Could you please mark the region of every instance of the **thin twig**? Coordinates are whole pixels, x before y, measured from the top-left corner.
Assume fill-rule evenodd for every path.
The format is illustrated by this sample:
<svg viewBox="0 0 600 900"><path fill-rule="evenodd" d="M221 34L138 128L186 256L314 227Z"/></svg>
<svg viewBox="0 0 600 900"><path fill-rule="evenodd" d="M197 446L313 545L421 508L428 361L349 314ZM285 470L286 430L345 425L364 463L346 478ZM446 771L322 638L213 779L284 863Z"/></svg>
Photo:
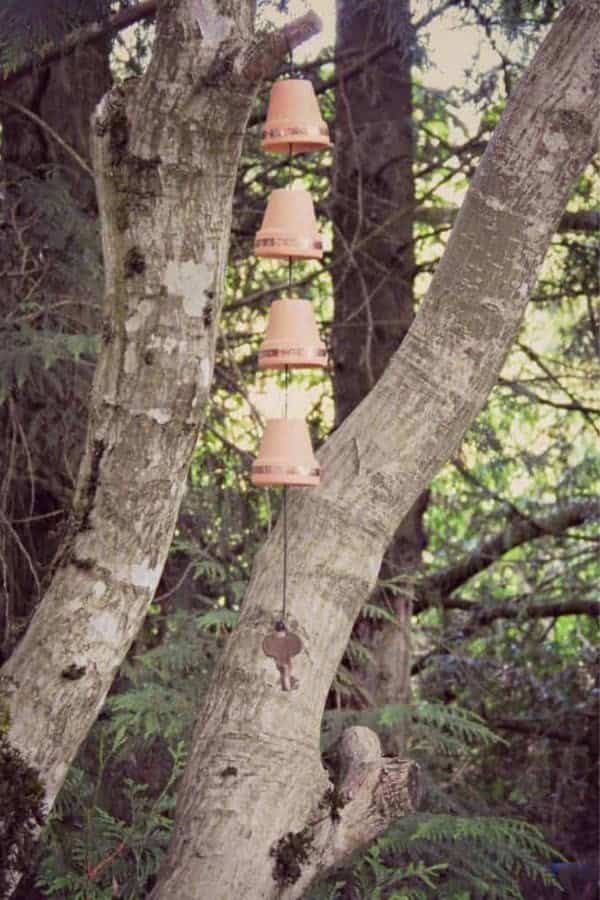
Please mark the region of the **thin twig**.
<svg viewBox="0 0 600 900"><path fill-rule="evenodd" d="M93 180L94 174L92 169L77 152L77 151L64 141L58 133L47 123L36 114L21 104L16 101L0 96L0 102L9 107L19 112L33 121L53 138L77 163Z"/></svg>

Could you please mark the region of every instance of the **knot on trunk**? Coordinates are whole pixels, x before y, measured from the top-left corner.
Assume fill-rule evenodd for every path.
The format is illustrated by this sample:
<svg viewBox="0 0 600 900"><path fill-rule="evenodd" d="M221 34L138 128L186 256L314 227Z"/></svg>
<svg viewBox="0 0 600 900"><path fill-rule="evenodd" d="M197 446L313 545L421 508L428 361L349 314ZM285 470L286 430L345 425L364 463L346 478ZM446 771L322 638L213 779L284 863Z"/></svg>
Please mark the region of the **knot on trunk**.
<svg viewBox="0 0 600 900"><path fill-rule="evenodd" d="M391 757L383 757L379 737L370 729L360 725L346 730L341 738L338 753L340 764L340 783L339 792L346 806L354 806L355 814L366 814L365 825L374 831L374 837L390 825L396 818L413 812L418 808L421 798L421 783L419 766L412 761ZM349 818L349 808L345 814Z"/></svg>
<svg viewBox="0 0 600 900"><path fill-rule="evenodd" d="M410 760L383 756L380 740L374 732L362 725L346 729L338 746L340 773L338 785L329 787L321 801L319 813L302 831L285 835L271 851L276 860L273 877L281 884L281 899L290 900L304 896L309 885L315 880L325 877L329 872L346 864L355 852L377 838L396 820L417 810L421 800L421 782L419 765Z"/></svg>

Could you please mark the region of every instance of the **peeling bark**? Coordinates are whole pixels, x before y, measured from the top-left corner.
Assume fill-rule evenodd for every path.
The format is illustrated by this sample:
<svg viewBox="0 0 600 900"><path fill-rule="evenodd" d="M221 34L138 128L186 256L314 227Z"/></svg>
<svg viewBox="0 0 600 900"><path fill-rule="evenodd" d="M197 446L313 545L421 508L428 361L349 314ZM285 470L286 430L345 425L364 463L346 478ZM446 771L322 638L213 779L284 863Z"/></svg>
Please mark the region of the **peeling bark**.
<svg viewBox="0 0 600 900"><path fill-rule="evenodd" d="M276 616L281 593L283 531L279 525L257 557L240 620L222 656L198 722L178 801L176 829L167 861L152 900L285 898L293 895L274 881L271 852L285 834L302 832L314 818L329 784L319 754L319 728L326 695L358 612L373 587L384 551L401 519L441 465L451 456L490 392L519 325L546 250L576 179L596 147L600 125L600 1L573 0L557 21L510 102L474 178L429 291L406 338L368 397L334 433L319 455L323 473L322 486L310 491L292 490L288 510L289 541L288 602L290 627L301 637L305 650L294 661L299 690L282 693L275 667L261 652L261 642ZM320 872L309 854L302 875L307 883Z"/></svg>

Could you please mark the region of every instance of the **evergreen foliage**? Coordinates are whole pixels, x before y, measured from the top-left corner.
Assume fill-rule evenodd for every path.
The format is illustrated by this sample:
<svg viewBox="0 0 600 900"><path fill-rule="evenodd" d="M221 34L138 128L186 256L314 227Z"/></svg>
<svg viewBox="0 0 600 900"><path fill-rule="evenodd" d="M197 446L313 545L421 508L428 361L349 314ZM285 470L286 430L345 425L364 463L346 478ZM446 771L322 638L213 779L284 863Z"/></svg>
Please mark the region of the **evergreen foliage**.
<svg viewBox="0 0 600 900"><path fill-rule="evenodd" d="M0 13L0 69L7 73L26 56L35 52L48 43L59 43L68 32L85 23L105 18L110 8L110 0L4 0Z"/></svg>

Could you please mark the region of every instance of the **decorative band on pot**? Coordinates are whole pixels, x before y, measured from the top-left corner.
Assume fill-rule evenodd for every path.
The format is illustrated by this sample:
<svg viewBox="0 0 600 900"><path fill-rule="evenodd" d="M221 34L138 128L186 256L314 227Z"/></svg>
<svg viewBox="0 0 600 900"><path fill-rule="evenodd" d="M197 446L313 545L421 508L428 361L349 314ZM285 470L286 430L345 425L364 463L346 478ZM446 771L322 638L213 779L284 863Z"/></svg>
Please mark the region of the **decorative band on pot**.
<svg viewBox="0 0 600 900"><path fill-rule="evenodd" d="M305 140L312 138L319 139L326 138L329 145L329 133L327 125L324 123L320 126L300 126L294 125L271 128L265 127L262 133L263 143L275 139L281 139L285 142L286 152L289 152L289 144L297 143L300 139Z"/></svg>
<svg viewBox="0 0 600 900"><path fill-rule="evenodd" d="M267 421L258 456L252 468L251 479L252 483L258 486L276 486L280 485L301 486L317 486L320 481L320 468L314 456L307 424L303 419L271 419Z"/></svg>
<svg viewBox="0 0 600 900"><path fill-rule="evenodd" d="M318 231L312 198L308 191L301 189L286 190L277 188L270 195L261 227L256 236L255 243L255 254L260 257L273 258L289 258L320 259L323 252L322 241Z"/></svg>
<svg viewBox="0 0 600 900"><path fill-rule="evenodd" d="M318 252L322 254L323 248L323 244L320 238L312 240L310 239L287 236L282 238L270 237L261 238L257 237L255 240L255 250L257 256L263 256L274 257L276 253L259 253L258 250L268 250L272 249L275 251L287 250L283 255L287 257L294 254L287 252L290 248L299 251L306 251L312 255L313 252Z"/></svg>
<svg viewBox="0 0 600 900"><path fill-rule="evenodd" d="M309 368L327 368L327 353L326 349L299 347L291 347L293 348L273 350L266 349L259 351L258 369Z"/></svg>
<svg viewBox="0 0 600 900"><path fill-rule="evenodd" d="M264 341L260 349L258 365L259 369L310 368L327 366L327 351L320 337L312 305L307 299L283 298L272 302Z"/></svg>
<svg viewBox="0 0 600 900"><path fill-rule="evenodd" d="M254 463L252 470L253 476L262 475L277 475L311 477L320 477L320 467L308 468L310 467L294 466L261 465Z"/></svg>

